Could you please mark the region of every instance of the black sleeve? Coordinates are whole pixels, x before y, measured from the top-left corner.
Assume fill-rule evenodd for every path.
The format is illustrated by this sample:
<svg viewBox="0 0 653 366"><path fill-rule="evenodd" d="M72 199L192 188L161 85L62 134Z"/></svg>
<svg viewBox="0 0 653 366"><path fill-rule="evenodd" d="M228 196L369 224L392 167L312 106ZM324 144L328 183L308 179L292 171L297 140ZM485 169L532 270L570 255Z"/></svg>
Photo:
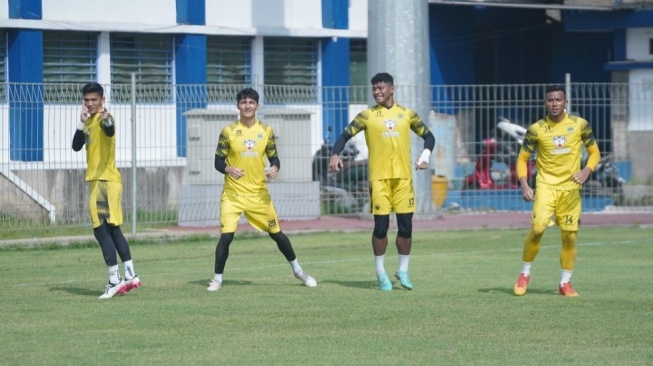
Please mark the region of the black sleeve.
<svg viewBox="0 0 653 366"><path fill-rule="evenodd" d="M108 127L104 125L104 123L101 124L103 130L108 137L110 137L114 136L115 132L115 125L113 122L110 127L109 125Z"/></svg>
<svg viewBox="0 0 653 366"><path fill-rule="evenodd" d="M81 130L77 129L75 132L72 143L72 149L75 151L80 151L85 143L85 138L83 130Z"/></svg>
<svg viewBox="0 0 653 366"><path fill-rule="evenodd" d="M275 158L269 158L270 166L276 166L279 171L280 169L280 159L277 157L273 157Z"/></svg>
<svg viewBox="0 0 653 366"><path fill-rule="evenodd" d="M421 137L424 139L424 149L429 149L432 153L435 145L435 140L434 136L430 130L428 133Z"/></svg>
<svg viewBox="0 0 653 366"><path fill-rule="evenodd" d="M226 166L227 166L226 162L226 158L218 155L215 155L214 164L215 169L220 172L224 174L226 174L225 171Z"/></svg>
<svg viewBox="0 0 653 366"><path fill-rule="evenodd" d="M332 150L331 155L339 155L345 147L348 140L350 140L353 136L348 133L347 131L343 131L343 132L338 139L334 145Z"/></svg>

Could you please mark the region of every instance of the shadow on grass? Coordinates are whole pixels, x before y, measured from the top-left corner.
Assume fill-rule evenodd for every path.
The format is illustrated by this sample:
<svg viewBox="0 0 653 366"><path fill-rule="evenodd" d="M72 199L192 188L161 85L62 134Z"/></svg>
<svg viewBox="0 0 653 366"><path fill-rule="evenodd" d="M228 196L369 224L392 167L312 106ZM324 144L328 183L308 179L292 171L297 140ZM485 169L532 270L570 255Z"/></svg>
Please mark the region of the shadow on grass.
<svg viewBox="0 0 653 366"><path fill-rule="evenodd" d="M507 294L511 296L515 296L512 288L498 287L492 288L484 288L478 289L479 292L492 294L495 293L502 293ZM544 290L535 288L529 288L526 294L544 294L548 295L553 294L558 294L558 291L548 290Z"/></svg>
<svg viewBox="0 0 653 366"><path fill-rule="evenodd" d="M322 281L319 283L328 284L333 284L345 287L353 288L372 289L376 289L378 285L377 286L377 282L373 281L339 281L330 280L326 281Z"/></svg>
<svg viewBox="0 0 653 366"><path fill-rule="evenodd" d="M50 291L61 291L66 292L70 294L84 296L91 296L98 297L103 293L102 289L93 289L74 287L57 286L55 287L50 287Z"/></svg>
<svg viewBox="0 0 653 366"><path fill-rule="evenodd" d="M251 281L233 280L228 280L223 282L224 287L225 286L250 286L255 284ZM192 285L202 286L203 287L207 287L211 279L198 279L200 280L189 281L188 283Z"/></svg>

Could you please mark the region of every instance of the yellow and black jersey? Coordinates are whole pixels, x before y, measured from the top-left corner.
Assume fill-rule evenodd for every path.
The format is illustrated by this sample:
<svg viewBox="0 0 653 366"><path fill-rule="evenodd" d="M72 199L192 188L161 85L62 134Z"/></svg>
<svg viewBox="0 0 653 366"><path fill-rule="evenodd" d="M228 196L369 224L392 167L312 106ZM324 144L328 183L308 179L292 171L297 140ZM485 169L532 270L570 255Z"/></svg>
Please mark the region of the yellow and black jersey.
<svg viewBox="0 0 653 366"><path fill-rule="evenodd" d="M121 176L115 164L115 146L116 142L115 133L112 137L107 136L102 127L102 120L99 112L85 120L83 131L85 140L86 150L87 168L85 178L86 181L100 180L114 182L121 182ZM115 121L111 118L115 127Z"/></svg>
<svg viewBox="0 0 653 366"><path fill-rule="evenodd" d="M244 176L237 181L232 178L229 174L225 174L224 193L248 196L258 195L262 191L267 191L265 174L266 158L277 158L277 151L274 132L270 126L257 120L253 126L249 128L244 125L239 120L224 128L221 132L215 154L226 159L226 165L244 169Z"/></svg>
<svg viewBox="0 0 653 366"><path fill-rule="evenodd" d="M346 128L347 133L353 136L364 130L369 153L369 168L370 180L393 179L411 179L413 168L410 153L411 143L410 134L411 130L421 137L430 132L416 112L408 108L395 104L390 108L378 105L359 113L355 118Z"/></svg>
<svg viewBox="0 0 653 366"><path fill-rule="evenodd" d="M536 152L537 172L536 185L561 190L579 189L581 186L572 181L572 175L581 169L582 144L589 148L596 143L590 124L584 119L580 117L566 114L564 119L559 122L554 122L547 117L532 124L528 129L521 149L529 153Z"/></svg>

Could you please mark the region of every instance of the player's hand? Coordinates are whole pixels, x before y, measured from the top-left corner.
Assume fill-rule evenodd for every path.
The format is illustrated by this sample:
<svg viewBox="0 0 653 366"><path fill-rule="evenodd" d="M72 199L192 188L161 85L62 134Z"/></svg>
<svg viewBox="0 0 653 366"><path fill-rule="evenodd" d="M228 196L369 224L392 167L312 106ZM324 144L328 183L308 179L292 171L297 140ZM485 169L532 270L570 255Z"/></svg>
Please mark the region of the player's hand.
<svg viewBox="0 0 653 366"><path fill-rule="evenodd" d="M525 202L529 202L533 201L534 197L534 191L530 186L526 185L524 186L522 186L522 197Z"/></svg>
<svg viewBox="0 0 653 366"><path fill-rule="evenodd" d="M584 168L579 171L574 173L572 176L572 181L573 181L578 184L583 184L589 177L592 171L588 168Z"/></svg>
<svg viewBox="0 0 653 366"><path fill-rule="evenodd" d="M102 108L100 111L100 118L101 118L103 122L108 120L110 116L109 112L103 107Z"/></svg>
<svg viewBox="0 0 653 366"><path fill-rule="evenodd" d="M82 122L86 122L91 115L90 114L88 111L88 108L83 104L82 103L82 108L80 112L80 121Z"/></svg>
<svg viewBox="0 0 653 366"><path fill-rule="evenodd" d="M225 167L225 173L229 174L233 179L237 180L244 176L245 174L245 170L240 168L230 166L226 166L228 167Z"/></svg>
<svg viewBox="0 0 653 366"><path fill-rule="evenodd" d="M270 180L276 178L278 174L278 167L273 165L274 166L270 166L265 175L268 180Z"/></svg>
<svg viewBox="0 0 653 366"><path fill-rule="evenodd" d="M421 163L419 159L415 161L415 169L418 170L424 170L428 168L429 166L429 162L427 161L421 161Z"/></svg>
<svg viewBox="0 0 653 366"><path fill-rule="evenodd" d="M338 155L332 155L330 159L328 170L331 172L338 172L343 165L343 163L341 159Z"/></svg>

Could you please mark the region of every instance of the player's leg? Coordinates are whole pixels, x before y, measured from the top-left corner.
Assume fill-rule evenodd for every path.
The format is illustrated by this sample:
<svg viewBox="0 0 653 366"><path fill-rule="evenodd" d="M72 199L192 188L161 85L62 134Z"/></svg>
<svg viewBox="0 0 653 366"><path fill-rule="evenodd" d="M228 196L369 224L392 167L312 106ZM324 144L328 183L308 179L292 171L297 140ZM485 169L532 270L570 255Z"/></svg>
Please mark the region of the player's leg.
<svg viewBox="0 0 653 366"><path fill-rule="evenodd" d="M207 291L216 291L222 288L223 274L229 254L229 246L233 240L234 234L237 230L238 222L245 206L243 202L239 200L233 200L223 194L221 198L220 211L220 224L221 234L215 250L214 276L209 283Z"/></svg>
<svg viewBox="0 0 653 366"><path fill-rule="evenodd" d="M375 267L380 290L385 291L392 291L392 284L388 276L384 266L385 254L388 242L387 235L389 228L389 216L392 209L390 198L390 188L387 180L380 181L370 181L370 191L371 209L374 219L374 227L371 239L375 263Z"/></svg>
<svg viewBox="0 0 653 366"><path fill-rule="evenodd" d="M398 252L398 258L399 264L398 269L395 275L400 282L401 286L409 290L414 289L408 273L408 267L412 243L412 221L413 213L406 213L400 214L396 214L397 219L398 231L396 239L396 244Z"/></svg>
<svg viewBox="0 0 653 366"><path fill-rule="evenodd" d="M271 200L267 195L264 199L256 198L248 198L247 207L245 211L245 215L252 226L261 230L267 231L270 237L276 244L279 250L284 256L292 268L295 277L302 281L304 285L314 288L317 284L315 279L302 269L289 239L281 230L277 213Z"/></svg>
<svg viewBox="0 0 653 366"><path fill-rule="evenodd" d="M522 267L517 280L514 286L514 293L519 296L524 295L526 291L530 278L530 274L532 263L539 251L542 238L551 220L551 217L555 211L556 191L540 187L535 192L535 197L532 212L531 227L524 241L522 256Z"/></svg>
<svg viewBox="0 0 653 366"><path fill-rule="evenodd" d="M115 244L109 232L106 220L109 214L108 207L106 187L106 182L96 181L90 181L89 214L92 222L94 235L100 246L107 269L109 279L104 292L100 297L102 299L110 298L119 293L124 292L125 288L125 284L120 275L117 260L116 249Z"/></svg>
<svg viewBox="0 0 653 366"><path fill-rule="evenodd" d="M122 184L119 182L106 182L108 209L109 215L107 221L107 228L124 267L125 292L140 287L142 284L140 277L135 272L134 266L130 249L128 242L121 230L120 226L123 222L121 201L122 189Z"/></svg>
<svg viewBox="0 0 653 366"><path fill-rule="evenodd" d="M415 200L412 180L405 179L403 180L396 180L392 187L392 203L396 213L398 230L396 240L396 245L398 252L398 258L399 266L395 276L399 280L402 287L410 290L413 288L408 271L408 267L412 244L412 224L413 214L415 210Z"/></svg>
<svg viewBox="0 0 653 366"><path fill-rule="evenodd" d="M564 296L577 297L578 293L571 287L571 279L575 265L577 249L577 234L581 212L582 211L580 193L579 189L562 193L559 198L556 215L556 220L560 226L561 230L561 237L562 245L560 257L561 273L561 278L559 286L559 293Z"/></svg>

